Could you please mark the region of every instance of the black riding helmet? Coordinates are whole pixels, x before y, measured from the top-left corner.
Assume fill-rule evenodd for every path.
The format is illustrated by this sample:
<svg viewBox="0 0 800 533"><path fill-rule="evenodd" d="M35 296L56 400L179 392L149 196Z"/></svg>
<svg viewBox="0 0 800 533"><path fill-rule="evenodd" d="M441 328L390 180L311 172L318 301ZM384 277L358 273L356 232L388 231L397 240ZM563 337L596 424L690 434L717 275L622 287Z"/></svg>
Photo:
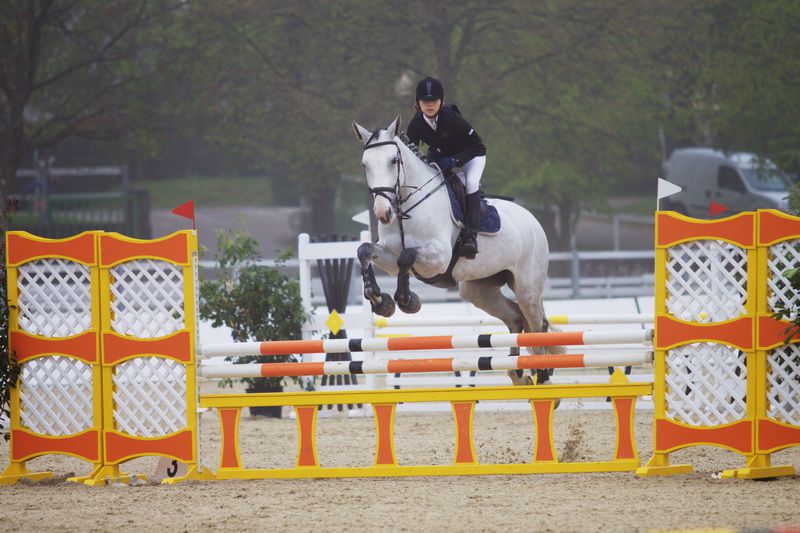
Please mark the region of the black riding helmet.
<svg viewBox="0 0 800 533"><path fill-rule="evenodd" d="M439 99L444 100L444 89L442 83L437 79L430 77L426 77L419 82L416 89L416 102L423 100L435 100Z"/></svg>

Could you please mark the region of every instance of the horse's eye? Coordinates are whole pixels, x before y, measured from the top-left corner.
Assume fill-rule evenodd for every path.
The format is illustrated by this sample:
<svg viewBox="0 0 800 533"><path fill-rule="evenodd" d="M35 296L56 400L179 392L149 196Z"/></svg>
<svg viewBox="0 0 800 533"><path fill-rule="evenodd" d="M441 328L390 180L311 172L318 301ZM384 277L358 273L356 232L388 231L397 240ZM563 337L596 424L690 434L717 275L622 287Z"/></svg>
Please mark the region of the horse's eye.
<svg viewBox="0 0 800 533"><path fill-rule="evenodd" d="M391 161L391 165L393 166L397 164L398 163L398 159L397 158L393 158Z"/></svg>

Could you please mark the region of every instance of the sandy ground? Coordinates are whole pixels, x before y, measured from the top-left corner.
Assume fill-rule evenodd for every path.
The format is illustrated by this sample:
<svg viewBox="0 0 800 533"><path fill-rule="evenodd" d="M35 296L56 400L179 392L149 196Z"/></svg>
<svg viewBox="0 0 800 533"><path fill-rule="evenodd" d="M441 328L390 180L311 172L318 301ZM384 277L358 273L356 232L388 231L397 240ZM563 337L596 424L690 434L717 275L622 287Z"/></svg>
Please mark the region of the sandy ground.
<svg viewBox="0 0 800 533"><path fill-rule="evenodd" d="M697 471L691 475L643 479L632 473L329 480L269 480L190 482L173 486L151 485L93 488L55 480L0 487L0 500L6 516L0 524L1 531L45 531L148 530L191 531L216 529L240 531L469 531L521 530L536 531L645 531L664 528L728 527L751 529L800 524L800 480L798 476L768 481L721 480L714 477L719 470L744 464L739 456L723 450L705 447L673 453L673 462L693 462ZM395 430L397 454L400 464L448 464L452 459L454 429L451 417L443 414L398 414ZM527 411L475 413L476 451L481 462L527 462L532 455L532 415ZM611 411L555 411L555 442L561 460L604 460L613 453L613 428ZM373 419L335 415L318 419L318 447L322 466L367 465L372 461L374 432ZM249 417L242 413L242 460L250 467L288 467L293 465L296 443L295 422L287 418L280 420ZM214 468L220 444L215 412L203 413L202 449L207 464ZM68 457L50 456L31 461L31 468L52 470L58 475L87 472L85 463ZM648 412L639 412L636 419L636 443L643 461L648 460L652 437ZM776 453L774 463L800 465L800 447ZM152 474L156 465L152 457L129 462L128 471ZM3 443L0 453L7 458L9 444Z"/></svg>

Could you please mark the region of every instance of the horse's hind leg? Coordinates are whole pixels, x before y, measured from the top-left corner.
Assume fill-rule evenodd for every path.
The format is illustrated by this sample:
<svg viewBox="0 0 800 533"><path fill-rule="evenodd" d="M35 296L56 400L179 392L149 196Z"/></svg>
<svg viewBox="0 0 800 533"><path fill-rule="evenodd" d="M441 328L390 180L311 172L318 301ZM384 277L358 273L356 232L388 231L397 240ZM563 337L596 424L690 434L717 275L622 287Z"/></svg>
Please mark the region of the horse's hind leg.
<svg viewBox="0 0 800 533"><path fill-rule="evenodd" d="M372 310L376 315L387 317L392 316L395 310L395 305L394 301L389 294L381 292L376 280L372 263L374 258L383 251L378 245L370 243L364 243L358 247L357 255L361 266L361 271L364 288L364 297L370 301Z"/></svg>
<svg viewBox="0 0 800 533"><path fill-rule="evenodd" d="M545 315L542 296L542 289L539 285L527 286L523 286L519 283L515 283L516 280L511 279L509 285L516 295L520 310L525 318L526 326L526 331L535 332L546 332L550 327ZM531 353L540 354L549 353L554 354L565 353L564 347L560 346L552 346L548 347L537 347L529 349ZM542 369L536 371L537 383L544 383L549 380L552 373L552 369Z"/></svg>
<svg viewBox="0 0 800 533"><path fill-rule="evenodd" d="M504 322L511 333L520 333L526 329L525 318L517 303L505 297L501 291L501 284L493 280L476 280L462 282L458 285L461 297L470 302L480 309ZM522 370L509 370L508 374L514 385L532 385L532 379L528 376L524 376ZM519 356L519 348L510 348L510 356Z"/></svg>

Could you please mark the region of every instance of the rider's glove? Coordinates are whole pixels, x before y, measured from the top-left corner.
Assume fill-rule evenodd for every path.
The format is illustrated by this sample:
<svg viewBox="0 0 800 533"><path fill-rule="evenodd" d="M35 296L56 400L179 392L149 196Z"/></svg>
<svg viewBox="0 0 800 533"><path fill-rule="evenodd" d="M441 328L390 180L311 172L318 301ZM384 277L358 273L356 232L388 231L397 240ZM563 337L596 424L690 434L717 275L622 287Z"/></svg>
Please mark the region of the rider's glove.
<svg viewBox="0 0 800 533"><path fill-rule="evenodd" d="M449 173L453 168L453 167L457 166L457 160L452 157L443 157L438 163L439 166L443 174Z"/></svg>

